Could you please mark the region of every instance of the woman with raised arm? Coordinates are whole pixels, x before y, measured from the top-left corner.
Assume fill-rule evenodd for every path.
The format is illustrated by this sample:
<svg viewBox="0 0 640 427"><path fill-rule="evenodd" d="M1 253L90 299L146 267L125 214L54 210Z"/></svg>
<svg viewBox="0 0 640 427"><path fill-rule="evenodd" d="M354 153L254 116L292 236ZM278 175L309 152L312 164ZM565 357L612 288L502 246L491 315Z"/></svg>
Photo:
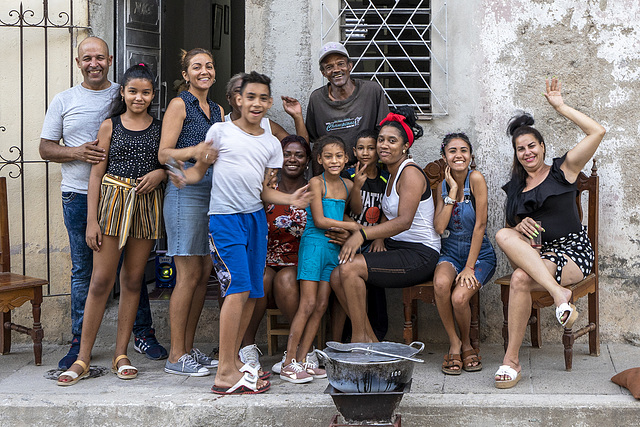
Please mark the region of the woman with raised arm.
<svg viewBox="0 0 640 427"><path fill-rule="evenodd" d="M551 165L544 164L546 146L542 136L533 126L533 118L526 114L514 117L509 123L508 132L512 139L514 154L511 179L503 188L507 195L506 208L507 226L496 233L496 242L507 256L515 269L511 277L509 299L508 326L509 342L502 364L495 375L495 387L500 388L512 388L521 378L521 366L519 362L519 353L531 310L531 291L544 290L550 293L556 306L556 316L560 324L566 328L571 328L578 316L575 306L571 304L572 292L565 286L579 282L590 273L593 265L594 253L578 213L575 200L577 191L576 181L581 170L593 156L605 134L605 129L592 119L564 103L561 93L561 82L555 78L546 81L546 98L550 105L561 115L579 126L586 136L562 157L554 158ZM542 245L540 249L532 247L533 238L542 235Z"/></svg>
<svg viewBox="0 0 640 427"><path fill-rule="evenodd" d="M416 124L416 116L412 107L401 107L381 121L377 145L377 151L380 161L386 165L390 174L381 205L386 220L377 225L362 227L345 241L339 254L340 264L331 274L331 285L352 323L352 342L373 342L378 341L366 316L366 286L389 287L409 287L431 279L439 257L440 239L433 226L434 204L428 180L421 168L409 157L409 149L415 140L422 135L422 128ZM384 237L386 251L356 254L365 240L374 240Z"/></svg>

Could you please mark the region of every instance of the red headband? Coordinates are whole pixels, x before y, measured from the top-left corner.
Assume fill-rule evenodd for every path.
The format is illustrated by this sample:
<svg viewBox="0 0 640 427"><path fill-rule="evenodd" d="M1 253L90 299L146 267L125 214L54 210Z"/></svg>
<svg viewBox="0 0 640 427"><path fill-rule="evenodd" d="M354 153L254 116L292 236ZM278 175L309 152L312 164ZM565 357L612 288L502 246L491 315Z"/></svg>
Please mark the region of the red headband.
<svg viewBox="0 0 640 427"><path fill-rule="evenodd" d="M414 135L412 131L409 126L405 122L405 116L398 114L393 113L389 113L379 124L381 126L387 122L399 122L405 131L407 135L408 141L408 145L410 148L414 141Z"/></svg>

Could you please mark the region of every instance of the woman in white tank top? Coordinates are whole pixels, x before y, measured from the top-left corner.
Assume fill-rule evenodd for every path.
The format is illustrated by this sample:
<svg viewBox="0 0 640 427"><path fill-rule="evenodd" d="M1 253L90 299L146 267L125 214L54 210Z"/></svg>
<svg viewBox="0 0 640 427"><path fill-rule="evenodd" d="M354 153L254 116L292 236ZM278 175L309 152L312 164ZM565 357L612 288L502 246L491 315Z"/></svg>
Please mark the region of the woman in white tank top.
<svg viewBox="0 0 640 427"><path fill-rule="evenodd" d="M377 144L379 160L387 165L390 175L381 206L385 217L380 224L363 228L357 233L352 234L344 243L340 255L340 265L332 272L331 285L352 323L352 342L368 342L377 341L367 317L366 308L366 286L387 287L409 287L431 279L439 256L440 239L433 227L434 204L427 177L420 168L409 158L408 151L414 140L422 135L422 128L415 123L416 117L412 107L403 107L388 115L382 122ZM370 252L356 255L357 250L365 239L384 239L385 252Z"/></svg>

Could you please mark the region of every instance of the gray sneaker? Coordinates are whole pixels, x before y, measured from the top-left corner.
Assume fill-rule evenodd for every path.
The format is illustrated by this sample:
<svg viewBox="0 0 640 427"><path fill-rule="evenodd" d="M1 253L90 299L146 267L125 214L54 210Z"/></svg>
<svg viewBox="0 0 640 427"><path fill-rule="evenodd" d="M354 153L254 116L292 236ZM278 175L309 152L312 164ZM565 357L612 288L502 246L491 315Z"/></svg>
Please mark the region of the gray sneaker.
<svg viewBox="0 0 640 427"><path fill-rule="evenodd" d="M168 373L179 375L190 376L206 376L211 374L208 369L195 361L189 354L183 354L178 361L174 363L170 363L169 360L166 361L164 371Z"/></svg>
<svg viewBox="0 0 640 427"><path fill-rule="evenodd" d="M253 367L260 371L261 365L259 361L259 355L262 354L256 344L252 344L244 347L240 349L239 354L240 361L245 364L248 364Z"/></svg>
<svg viewBox="0 0 640 427"><path fill-rule="evenodd" d="M317 366L319 367L322 366L320 362L315 349L313 349L312 352L308 353L306 359L306 361L313 363Z"/></svg>
<svg viewBox="0 0 640 427"><path fill-rule="evenodd" d="M194 347L191 351L191 356L195 361L197 363L207 368L216 368L218 365L218 360L212 358L208 356L198 349Z"/></svg>
<svg viewBox="0 0 640 427"><path fill-rule="evenodd" d="M282 366L286 358L286 350L280 362L278 362L272 366L272 372L276 374L280 374L281 372Z"/></svg>

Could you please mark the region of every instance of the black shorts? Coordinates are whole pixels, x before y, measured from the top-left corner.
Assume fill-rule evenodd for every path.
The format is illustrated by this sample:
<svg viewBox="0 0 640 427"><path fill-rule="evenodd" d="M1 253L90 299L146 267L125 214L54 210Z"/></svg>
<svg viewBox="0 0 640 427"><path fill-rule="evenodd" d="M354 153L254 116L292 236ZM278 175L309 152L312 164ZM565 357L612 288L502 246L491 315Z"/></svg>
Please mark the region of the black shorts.
<svg viewBox="0 0 640 427"><path fill-rule="evenodd" d="M367 285L385 288L401 288L413 286L431 280L439 258L439 253L435 250L420 243L402 242L387 238L385 242L386 252L368 252L363 254L367 266L368 274Z"/></svg>

